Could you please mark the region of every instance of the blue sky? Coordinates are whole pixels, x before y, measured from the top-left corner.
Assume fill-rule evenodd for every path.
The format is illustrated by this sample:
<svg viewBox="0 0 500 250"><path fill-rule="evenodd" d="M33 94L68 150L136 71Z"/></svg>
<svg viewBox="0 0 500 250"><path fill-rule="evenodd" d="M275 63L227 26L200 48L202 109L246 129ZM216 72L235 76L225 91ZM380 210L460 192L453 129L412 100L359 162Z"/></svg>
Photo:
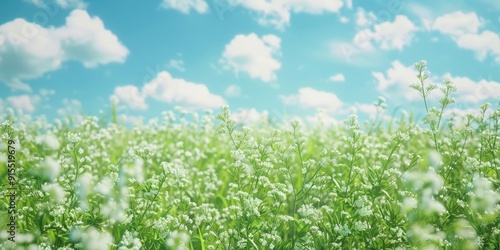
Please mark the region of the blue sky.
<svg viewBox="0 0 500 250"><path fill-rule="evenodd" d="M324 122L334 123L353 113L366 118L377 113L373 104L380 95L387 100L388 112L398 108L422 113L422 104L416 92L407 86L416 80L413 64L426 59L431 74L430 81L439 84L445 76L453 81L458 89L452 111L459 113L467 112L485 102L497 103L500 97L500 2L494 0L464 1L423 1L401 0L382 1L320 0L165 0L140 1L44 0L3 0L0 12L0 114L6 114L8 108L24 113L47 116L48 120L83 110L87 115L97 115L99 110L108 112L111 101L117 102L123 119L133 123L139 116L147 119L160 116L161 112L176 107L202 112L208 108L218 112L220 105L229 105L236 120L249 123L270 117L274 119L297 116L313 124L321 117ZM435 101L440 97L438 93L430 98Z"/></svg>

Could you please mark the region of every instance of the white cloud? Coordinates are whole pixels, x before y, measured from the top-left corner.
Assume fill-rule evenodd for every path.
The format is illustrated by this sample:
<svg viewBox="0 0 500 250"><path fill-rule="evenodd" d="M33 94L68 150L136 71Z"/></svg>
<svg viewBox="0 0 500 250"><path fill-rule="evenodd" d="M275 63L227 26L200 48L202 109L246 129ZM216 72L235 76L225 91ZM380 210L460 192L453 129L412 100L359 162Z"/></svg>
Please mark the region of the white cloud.
<svg viewBox="0 0 500 250"><path fill-rule="evenodd" d="M418 82L417 76L417 71L411 66L406 66L398 61L393 61L391 67L387 70L385 74L382 72L371 72L377 81L377 89L378 91L394 98L402 95L406 100L413 101L421 99L417 91L409 87L410 84ZM500 83L490 80L486 80L474 81L467 77L452 76L450 73L446 73L441 77L450 79L458 89L455 95L458 102L475 103L491 99L500 99ZM429 96L429 100L436 100L442 97L442 93L438 90L434 90ZM442 81L432 81L439 86L442 87ZM431 83L427 79L426 84Z"/></svg>
<svg viewBox="0 0 500 250"><path fill-rule="evenodd" d="M496 0L479 0L482 2L487 4L493 8L497 10L500 10L500 2Z"/></svg>
<svg viewBox="0 0 500 250"><path fill-rule="evenodd" d="M354 44L359 48L363 50L373 50L373 46L372 42L379 44L380 48L387 50L394 49L402 50L404 46L408 46L412 41L414 34L417 30L417 28L405 15L396 15L394 22L385 22L375 25L373 31L367 28L360 31L356 34L353 40Z"/></svg>
<svg viewBox="0 0 500 250"><path fill-rule="evenodd" d="M47 2L54 2L59 7L65 9L84 9L89 5L85 2L81 0L31 0L26 0L24 1L29 2L40 8L44 8L47 7Z"/></svg>
<svg viewBox="0 0 500 250"><path fill-rule="evenodd" d="M344 16L343 16L341 17L340 18L340 22L343 23L348 23L349 22L349 18L348 18Z"/></svg>
<svg viewBox="0 0 500 250"><path fill-rule="evenodd" d="M227 87L225 91L225 95L229 97L237 97L241 95L241 88L237 85L231 85Z"/></svg>
<svg viewBox="0 0 500 250"><path fill-rule="evenodd" d="M327 112L332 113L337 111L341 108L343 104L341 100L333 93L317 90L309 87L305 87L298 90L297 94L282 97L283 103L287 105L299 105L303 107L317 109L321 109Z"/></svg>
<svg viewBox="0 0 500 250"><path fill-rule="evenodd" d="M81 123L84 119L82 106L80 101L76 99L72 99L64 98L62 102L61 108L57 109L57 114L60 116L65 118L72 117L76 123Z"/></svg>
<svg viewBox="0 0 500 250"><path fill-rule="evenodd" d="M27 95L21 95L19 96L11 96L6 99L7 103L15 110L16 110L28 113L32 113L35 111L35 107L38 98L33 98Z"/></svg>
<svg viewBox="0 0 500 250"><path fill-rule="evenodd" d="M189 109L218 108L222 106L227 105L225 100L220 96L211 93L205 84L189 82L183 79L172 77L170 73L166 71L161 71L150 81L146 83L140 88L133 85L118 86L114 90L113 94L109 97L111 101L116 101L122 108L123 105L135 110L146 110L148 107L147 100L151 98L157 101L173 104L177 104Z"/></svg>
<svg viewBox="0 0 500 250"><path fill-rule="evenodd" d="M101 19L97 17L90 17L86 11L82 10L74 10L66 19L66 25L56 30L56 33L60 40L61 44L66 60L76 60L82 62L85 67L94 67L100 64L107 64L113 62L124 62L129 52L127 48L120 43L117 36L110 31L106 29Z"/></svg>
<svg viewBox="0 0 500 250"><path fill-rule="evenodd" d="M456 42L459 47L475 51L478 60L483 61L489 53L494 57L496 62L500 64L500 38L499 34L491 31L484 31L479 34L465 34L456 39Z"/></svg>
<svg viewBox="0 0 500 250"><path fill-rule="evenodd" d="M409 87L410 84L418 81L416 76L418 72L414 69L413 65L409 66L404 66L401 62L396 60L391 63L391 68L388 69L385 74L382 72L372 72L372 74L376 80L377 86L377 90L381 93L393 96L394 97L399 96L403 96L406 100L412 101L420 99L420 97L417 91Z"/></svg>
<svg viewBox="0 0 500 250"><path fill-rule="evenodd" d="M39 93L40 93L41 96L44 96L55 95L56 91L55 93L55 90L45 89L40 89Z"/></svg>
<svg viewBox="0 0 500 250"><path fill-rule="evenodd" d="M196 12L200 13L204 13L208 12L209 8L208 3L203 0L163 0L161 4L159 5L163 8L168 9L173 9L185 14L189 14L192 8Z"/></svg>
<svg viewBox="0 0 500 250"><path fill-rule="evenodd" d="M238 1L243 6L259 14L258 20L259 24L267 26L272 26L278 29L282 30L289 25L290 21L291 12L296 13L305 13L317 15L324 13L337 13L344 5L343 0L330 0L328 1L320 0L247 0Z"/></svg>
<svg viewBox="0 0 500 250"><path fill-rule="evenodd" d="M374 104L356 103L355 104L351 106L352 112L355 113L361 112L367 114L371 116L373 116L377 114L377 108Z"/></svg>
<svg viewBox="0 0 500 250"><path fill-rule="evenodd" d="M37 24L28 22L20 18L18 18L0 26L0 81L6 82L11 88L25 90L32 90L29 86L19 81L22 79L33 79L42 76L44 73L58 69L61 65L63 52L61 49L60 40L54 37L52 31L42 27Z"/></svg>
<svg viewBox="0 0 500 250"><path fill-rule="evenodd" d="M45 6L45 2L42 0L25 0L23 1L31 3L38 7L42 7Z"/></svg>
<svg viewBox="0 0 500 250"><path fill-rule="evenodd" d="M384 60L386 56L380 51L371 49L371 51L363 50L355 45L351 43L336 41L332 41L329 45L329 52L332 56L338 60L353 66L369 68L377 67L380 61Z"/></svg>
<svg viewBox="0 0 500 250"><path fill-rule="evenodd" d="M126 114L121 114L119 117L120 122L121 122L132 125L136 125L142 123L143 123L143 117Z"/></svg>
<svg viewBox="0 0 500 250"><path fill-rule="evenodd" d="M0 26L0 79L13 89L31 91L31 87L21 81L25 80L34 79L42 76L46 73L59 69L65 60L76 60L81 62L87 67L94 67L100 64L105 64L113 62L123 62L129 51L121 44L113 33L105 28L101 20L97 17L91 18L85 10L73 10L66 20L66 25L58 28L46 28L19 18L4 24Z"/></svg>
<svg viewBox="0 0 500 250"><path fill-rule="evenodd" d="M339 122L332 116L325 113L322 109L318 109L314 115L312 116L306 116L305 119L308 123L313 125L320 126L320 125L328 127L331 126L335 126L339 124Z"/></svg>
<svg viewBox="0 0 500 250"><path fill-rule="evenodd" d="M478 29L482 24L482 22L475 12L465 13L461 11L445 14L437 18L432 25L432 28L441 32L441 33L450 35L457 36L463 35L469 33L477 33Z"/></svg>
<svg viewBox="0 0 500 250"><path fill-rule="evenodd" d="M56 0L55 2L62 8L66 9L69 8L78 8L83 9L87 7L87 3L81 0Z"/></svg>
<svg viewBox="0 0 500 250"><path fill-rule="evenodd" d="M356 25L359 27L366 27L371 25L375 22L377 18L375 14L372 12L371 11L367 13L363 8L358 8L357 12L356 13Z"/></svg>
<svg viewBox="0 0 500 250"><path fill-rule="evenodd" d="M184 62L183 60L177 60L171 59L168 64L169 69L170 68L173 68L178 70L182 72L184 72L185 71Z"/></svg>
<svg viewBox="0 0 500 250"><path fill-rule="evenodd" d="M241 71L247 73L252 78L260 79L265 82L269 82L276 79L275 71L279 70L281 67L281 63L272 56L276 55L280 53L280 38L274 35L266 35L260 38L254 33L246 35L241 34L234 37L226 46L220 61L225 69L232 69L237 73Z"/></svg>
<svg viewBox="0 0 500 250"><path fill-rule="evenodd" d="M479 81L475 81L467 77L452 76L449 72L444 75L449 78L454 84L457 88L457 99L459 102L476 103L490 99L500 100L500 82L496 82L491 80L487 80L483 79Z"/></svg>
<svg viewBox="0 0 500 250"><path fill-rule="evenodd" d="M489 30L485 30L479 33L479 29L484 25L484 20L474 12L466 13L459 11L450 13L438 17L432 24L433 29L450 36L456 43L458 47L474 51L476 53L476 57L479 61L483 61L489 54L494 58L495 62L500 63L500 37L498 33Z"/></svg>
<svg viewBox="0 0 500 250"><path fill-rule="evenodd" d="M253 124L265 121L267 121L268 117L268 112L265 110L261 112L260 112L253 108L249 109L240 109L235 112L231 112L231 118L237 122L238 123L249 124Z"/></svg>
<svg viewBox="0 0 500 250"><path fill-rule="evenodd" d="M144 97L137 87L133 85L127 85L125 86L119 86L114 89L114 94L109 98L113 101L116 102L117 105L124 104L129 107L133 109L144 110L148 108L148 106L145 102L145 98Z"/></svg>
<svg viewBox="0 0 500 250"><path fill-rule="evenodd" d="M5 107L6 105L3 99L1 97L0 99L0 116L1 118L4 114Z"/></svg>
<svg viewBox="0 0 500 250"><path fill-rule="evenodd" d="M454 125L459 126L466 125L467 121L467 115L472 115L477 117L482 115L481 111L477 108L463 108L451 107L446 109L445 109L443 114L444 118L449 119L453 117L455 117L453 121ZM485 117L488 117L492 115L494 111L490 108L491 109L487 109L485 113Z"/></svg>
<svg viewBox="0 0 500 250"><path fill-rule="evenodd" d="M185 105L190 108L218 108L226 104L225 100L220 96L212 94L206 86L206 85L199 83L194 83L178 78L173 78L167 71L162 71L152 80L144 85L142 89L142 95L145 97L150 97L156 100L168 103L177 103Z"/></svg>
<svg viewBox="0 0 500 250"><path fill-rule="evenodd" d="M348 9L352 9L353 7L352 0L346 0L346 6Z"/></svg>
<svg viewBox="0 0 500 250"><path fill-rule="evenodd" d="M337 82L341 82L345 81L345 76L341 73L337 73L339 74L332 75L329 79L330 81Z"/></svg>

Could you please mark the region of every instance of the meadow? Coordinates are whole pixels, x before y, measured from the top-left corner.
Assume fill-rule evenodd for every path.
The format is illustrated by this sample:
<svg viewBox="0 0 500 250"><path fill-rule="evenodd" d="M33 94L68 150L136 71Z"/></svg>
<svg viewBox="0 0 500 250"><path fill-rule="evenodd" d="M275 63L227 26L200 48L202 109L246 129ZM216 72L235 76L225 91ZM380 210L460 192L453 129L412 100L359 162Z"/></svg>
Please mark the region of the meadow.
<svg viewBox="0 0 500 250"><path fill-rule="evenodd" d="M115 111L108 119L87 116L82 123L75 123L70 117L49 123L42 117L16 116L12 111L0 127L0 183L1 188L0 213L0 248L5 249L335 249L500 249L500 105L484 103L474 113L452 118L445 111L454 105L456 87L448 79L436 85L428 82L425 62L415 64L419 73L407 90L420 93L426 116L419 121L409 112L389 120L376 117L361 123L354 114L337 126L322 125L306 126L297 120L281 124L262 123L251 125L241 125L232 120L230 108L224 107L216 114L209 112L203 115L165 111L163 117L128 128L117 119ZM436 103L429 102L429 94L439 92L442 98ZM384 99L375 104L381 110L386 109Z"/></svg>

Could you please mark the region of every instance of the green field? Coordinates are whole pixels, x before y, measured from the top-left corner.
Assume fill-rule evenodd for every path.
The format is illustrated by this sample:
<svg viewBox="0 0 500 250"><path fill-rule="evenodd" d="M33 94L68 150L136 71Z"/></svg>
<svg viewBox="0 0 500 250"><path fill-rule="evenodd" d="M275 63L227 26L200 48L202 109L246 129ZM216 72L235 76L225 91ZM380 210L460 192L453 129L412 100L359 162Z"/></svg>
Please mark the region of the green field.
<svg viewBox="0 0 500 250"><path fill-rule="evenodd" d="M418 80L408 91L419 91L422 97L422 108L428 113L425 118L418 120L410 113L387 120L380 117L360 123L354 114L337 126L305 126L296 120L282 124L260 123L246 127L234 122L227 107L223 107L218 114L208 113L201 117L165 112L163 118L129 128L117 120L115 112L107 119L88 116L80 125L68 119L50 124L42 119L11 115L1 126L0 181L2 196L0 207L0 249L17 249L500 249L500 106L481 104L476 113L451 119L444 112L453 105L454 84L448 81L434 87L425 81L424 65L420 65ZM427 100L429 92L441 92L442 100L434 105ZM9 221L15 224L15 244L9 240ZM15 169L10 182L8 169ZM12 187L16 188L16 196L9 195Z"/></svg>

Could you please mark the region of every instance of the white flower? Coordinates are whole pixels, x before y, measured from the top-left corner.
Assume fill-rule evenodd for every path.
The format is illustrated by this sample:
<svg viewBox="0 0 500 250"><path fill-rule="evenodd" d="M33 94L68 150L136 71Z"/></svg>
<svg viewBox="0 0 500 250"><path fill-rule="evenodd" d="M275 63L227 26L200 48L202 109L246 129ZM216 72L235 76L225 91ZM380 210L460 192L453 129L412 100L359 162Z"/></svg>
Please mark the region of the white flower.
<svg viewBox="0 0 500 250"><path fill-rule="evenodd" d="M113 186L113 184L109 177L105 177L104 179L95 186L95 192L99 193L105 196L109 196L111 193Z"/></svg>
<svg viewBox="0 0 500 250"><path fill-rule="evenodd" d="M42 144L47 148L51 150L54 150L59 149L60 145L60 143L56 136L54 134L50 133L47 134L42 136L37 136L35 139L36 143L38 144Z"/></svg>
<svg viewBox="0 0 500 250"><path fill-rule="evenodd" d="M365 221L362 222L358 221L356 221L354 226L354 230L359 231L364 231L370 228L370 225Z"/></svg>
<svg viewBox="0 0 500 250"><path fill-rule="evenodd" d="M422 195L421 201L422 201L421 205L421 209L426 212L431 213L437 212L437 213L441 214L446 212L446 210L442 204L438 201L434 199L431 188L427 188L423 190Z"/></svg>
<svg viewBox="0 0 500 250"><path fill-rule="evenodd" d="M407 212L413 209L417 208L418 204L418 202L415 198L411 197L407 197L403 200L402 207L406 212Z"/></svg>
<svg viewBox="0 0 500 250"><path fill-rule="evenodd" d="M107 250L113 242L113 239L110 233L106 231L101 232L97 230L93 227L89 227L86 231L82 233L81 241L83 244L84 249L89 250Z"/></svg>
<svg viewBox="0 0 500 250"><path fill-rule="evenodd" d="M187 234L188 233L175 231L167 238L166 243L169 248L174 249L180 250L189 249L188 247L189 243L189 235Z"/></svg>
<svg viewBox="0 0 500 250"><path fill-rule="evenodd" d="M429 162L430 166L437 170L438 169L439 169L442 164L442 158L439 152L438 152L434 150L429 153Z"/></svg>
<svg viewBox="0 0 500 250"><path fill-rule="evenodd" d="M50 195L57 204L61 204L63 201L64 203L65 193L62 187L57 183L46 183L42 185L42 190Z"/></svg>
<svg viewBox="0 0 500 250"><path fill-rule="evenodd" d="M58 161L57 161L53 158L50 156L48 157L46 157L44 161L41 164L41 168L45 176L51 180L52 181L54 181L59 175L61 167Z"/></svg>
<svg viewBox="0 0 500 250"><path fill-rule="evenodd" d="M71 143L75 144L80 142L81 141L81 137L80 139L79 134L75 134L70 132L69 134L68 132L67 140Z"/></svg>
<svg viewBox="0 0 500 250"><path fill-rule="evenodd" d="M473 190L474 198L472 199L470 204L472 209L477 212L492 213L495 211L495 207L498 202L500 202L500 194L494 190L493 186L489 179L480 176L476 173L472 181Z"/></svg>
<svg viewBox="0 0 500 250"><path fill-rule="evenodd" d="M137 250L141 249L142 244L140 240L137 236L138 236L138 233L136 232L133 233L127 230L124 235L120 243L120 245L118 248L118 250Z"/></svg>

